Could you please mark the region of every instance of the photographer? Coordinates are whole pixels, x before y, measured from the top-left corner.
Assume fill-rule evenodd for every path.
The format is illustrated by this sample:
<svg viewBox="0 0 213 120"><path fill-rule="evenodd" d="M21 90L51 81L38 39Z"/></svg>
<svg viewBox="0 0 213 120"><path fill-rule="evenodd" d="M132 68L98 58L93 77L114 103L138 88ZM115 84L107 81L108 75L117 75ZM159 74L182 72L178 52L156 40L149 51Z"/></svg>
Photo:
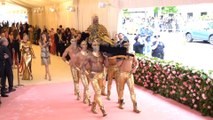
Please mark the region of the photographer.
<svg viewBox="0 0 213 120"><path fill-rule="evenodd" d="M1 96L4 97L8 97L8 95L6 95L6 78L8 78L9 89L8 92L12 92L16 90L13 87L13 79L12 64L12 57L10 52L8 48L7 47L9 43L7 39L5 38L1 38L1 52L2 50L1 54L3 54L3 66L1 62L1 65L2 69L1 70L1 78L2 76L1 83L2 86L1 91Z"/></svg>
<svg viewBox="0 0 213 120"><path fill-rule="evenodd" d="M164 59L164 50L165 46L163 42L159 41L160 35L156 35L154 36L155 40L153 43L152 48L152 57L156 57L162 59Z"/></svg>

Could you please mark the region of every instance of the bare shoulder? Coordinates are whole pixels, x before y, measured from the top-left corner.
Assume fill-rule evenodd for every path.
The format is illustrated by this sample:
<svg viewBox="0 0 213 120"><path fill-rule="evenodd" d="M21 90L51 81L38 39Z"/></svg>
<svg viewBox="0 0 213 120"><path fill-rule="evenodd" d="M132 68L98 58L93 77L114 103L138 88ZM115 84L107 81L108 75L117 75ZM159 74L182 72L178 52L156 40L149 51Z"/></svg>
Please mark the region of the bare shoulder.
<svg viewBox="0 0 213 120"><path fill-rule="evenodd" d="M66 50L67 51L71 51L71 45L67 47Z"/></svg>

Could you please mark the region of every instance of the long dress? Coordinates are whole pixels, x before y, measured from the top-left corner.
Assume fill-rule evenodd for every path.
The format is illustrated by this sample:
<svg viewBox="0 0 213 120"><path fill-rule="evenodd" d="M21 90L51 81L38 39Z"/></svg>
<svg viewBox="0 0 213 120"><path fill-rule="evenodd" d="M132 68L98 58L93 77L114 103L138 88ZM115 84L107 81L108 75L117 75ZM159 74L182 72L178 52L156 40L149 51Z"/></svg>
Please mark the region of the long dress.
<svg viewBox="0 0 213 120"><path fill-rule="evenodd" d="M56 46L54 38L54 33L50 35L51 46L50 47L50 53L54 55L56 54Z"/></svg>
<svg viewBox="0 0 213 120"><path fill-rule="evenodd" d="M30 41L26 42L27 43L23 42L21 44L22 60L23 65L22 63L23 75L22 80L31 80L32 78L32 71L31 66L32 62L32 58L34 55L31 45Z"/></svg>

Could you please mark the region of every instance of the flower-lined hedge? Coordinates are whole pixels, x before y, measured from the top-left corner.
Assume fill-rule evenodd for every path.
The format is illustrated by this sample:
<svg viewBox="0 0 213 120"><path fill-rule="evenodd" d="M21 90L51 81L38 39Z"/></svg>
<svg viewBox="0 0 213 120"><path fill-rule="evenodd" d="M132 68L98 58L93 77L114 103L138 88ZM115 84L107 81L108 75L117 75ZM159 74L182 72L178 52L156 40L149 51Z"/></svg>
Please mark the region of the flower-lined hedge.
<svg viewBox="0 0 213 120"><path fill-rule="evenodd" d="M199 111L204 115L210 116L213 117L213 79L209 77L212 72L206 73L202 70L195 70L195 69L184 66L178 63L170 62L166 62L162 60L160 60L156 58L149 58L142 55L137 55L139 60L139 67L135 74L134 73L135 83L151 90L155 93L161 94L161 95L166 97L171 98L179 102Z"/></svg>

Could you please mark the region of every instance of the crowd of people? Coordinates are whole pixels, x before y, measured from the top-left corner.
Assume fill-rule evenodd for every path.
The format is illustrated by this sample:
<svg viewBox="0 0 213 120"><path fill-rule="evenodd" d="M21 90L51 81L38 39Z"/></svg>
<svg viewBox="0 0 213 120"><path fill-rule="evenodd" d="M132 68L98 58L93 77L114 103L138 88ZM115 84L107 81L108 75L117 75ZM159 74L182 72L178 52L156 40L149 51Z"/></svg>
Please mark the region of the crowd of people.
<svg viewBox="0 0 213 120"><path fill-rule="evenodd" d="M143 34L140 34L135 37L135 43L133 45L133 49L135 52L136 53L143 54L149 57L156 57L162 59L164 59L164 50L165 46L163 42L160 40L158 39L160 39L160 35L157 34L153 35L152 34L150 35L149 33L145 33L145 36L143 32Z"/></svg>
<svg viewBox="0 0 213 120"><path fill-rule="evenodd" d="M124 100L123 96L125 83L128 85L133 103L133 112L139 113L140 111L137 106L136 97L134 89L134 81L133 74L136 70L138 66L137 60L134 54L129 53L130 44L128 39L121 33L115 35L115 38L109 38L108 31L103 25L99 24L98 17L94 15L92 26L91 24L85 32L81 32L72 28L66 28L65 31L61 24L55 32L52 27L49 31L45 26L43 31L37 26L33 27L32 25L19 23L13 23L10 27L8 22L0 24L1 33L0 44L0 49L1 91L1 97L8 97L7 93L15 91L13 87L13 75L12 68L18 68L22 77L22 80L33 80L32 69L32 59L36 57L31 44L39 45L41 49L41 64L45 66L45 79L51 80L51 76L49 68L49 64L51 63L50 54L60 56L70 66L74 84L74 92L77 97L77 101L81 99L79 84L80 80L84 87L83 98L83 102L89 104L93 113L97 114L96 107L98 105L104 117L107 115L102 100L101 95L106 96L108 100L110 100L112 81L115 79L118 98L119 108L124 109ZM89 85L92 85L94 92L94 98L92 102L89 90ZM6 76L8 79L8 88L6 88ZM105 92L107 88L107 93Z"/></svg>
<svg viewBox="0 0 213 120"><path fill-rule="evenodd" d="M134 37L135 42L133 45L133 50L137 53L143 54L150 57L156 57L162 59L164 59L164 50L165 46L163 42L160 39L160 34L162 34L162 32L170 32L179 31L179 24L174 22L178 20L174 17L160 17L160 19L154 17L142 18L139 15L138 17L132 18L131 17L127 19L124 18L123 26L127 26L131 28L132 29L122 28L124 29L123 32L129 37L133 37L131 36L135 35L135 39Z"/></svg>

